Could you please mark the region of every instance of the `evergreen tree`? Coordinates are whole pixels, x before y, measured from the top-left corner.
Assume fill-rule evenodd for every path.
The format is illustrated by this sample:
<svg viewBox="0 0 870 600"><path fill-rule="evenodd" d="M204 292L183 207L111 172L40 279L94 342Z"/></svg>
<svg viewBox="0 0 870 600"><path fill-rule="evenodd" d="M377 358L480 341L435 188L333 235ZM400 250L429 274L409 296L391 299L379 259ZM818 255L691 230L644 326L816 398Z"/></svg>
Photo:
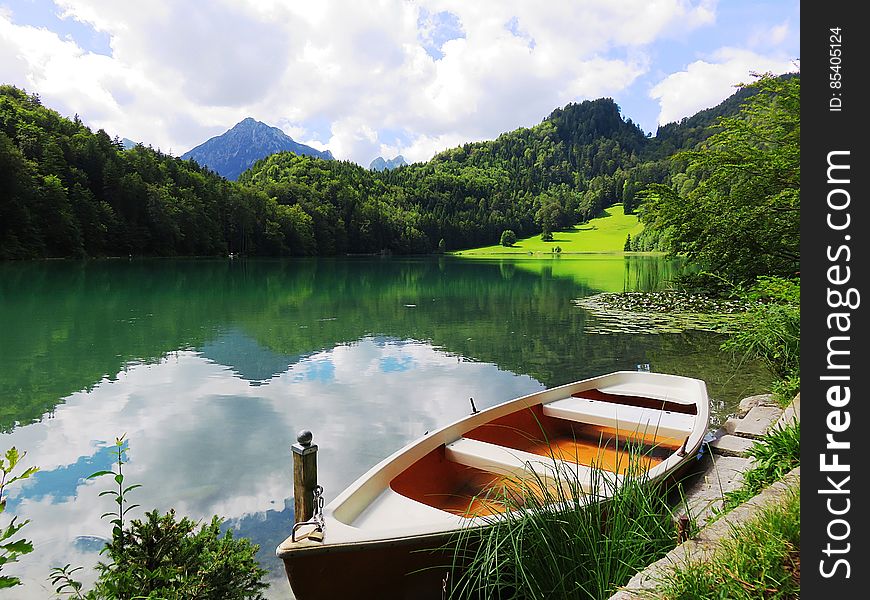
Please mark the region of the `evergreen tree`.
<svg viewBox="0 0 870 600"><path fill-rule="evenodd" d="M749 97L737 116L719 119L719 131L708 139L704 148L681 153L676 159L687 163L686 174L698 182L684 193L672 186L661 185L651 186L641 217L648 228L666 235L676 253L682 253L708 270L737 281L750 281L760 275L792 276L799 270L800 220L800 77L780 78L764 75L751 85L758 93Z"/></svg>

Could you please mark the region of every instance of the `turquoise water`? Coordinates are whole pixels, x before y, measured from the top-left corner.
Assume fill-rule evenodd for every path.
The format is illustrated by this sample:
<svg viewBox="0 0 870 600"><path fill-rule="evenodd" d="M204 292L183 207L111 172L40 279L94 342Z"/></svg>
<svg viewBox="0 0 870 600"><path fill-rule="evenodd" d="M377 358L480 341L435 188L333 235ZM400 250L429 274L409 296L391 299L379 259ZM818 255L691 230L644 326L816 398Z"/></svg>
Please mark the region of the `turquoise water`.
<svg viewBox="0 0 870 600"><path fill-rule="evenodd" d="M468 414L470 397L480 409L533 391L649 362L654 370L705 378L719 419L743 396L763 390L768 379L760 369L718 352L719 336L703 333L586 335L583 328L590 316L571 300L601 291L658 289L678 268L661 258L612 255L525 261L479 261L456 258L354 258L323 260L184 260L49 262L0 265L0 451L13 445L28 453L24 462L41 467L38 475L11 488L7 512L32 521L23 531L37 550L4 570L26 581L14 597L45 598L53 592L47 578L52 565L93 565L110 526L99 516L112 508L110 499L98 496L107 483L85 477L111 465L114 438L124 434L130 443L127 481L143 485L132 493L134 502L204 520L216 513L227 518L227 526L261 544L260 561L273 571L273 596L290 594L274 549L289 533L292 522L291 444L300 428L311 429L320 448L319 471L327 502L366 470L414 438Z"/></svg>

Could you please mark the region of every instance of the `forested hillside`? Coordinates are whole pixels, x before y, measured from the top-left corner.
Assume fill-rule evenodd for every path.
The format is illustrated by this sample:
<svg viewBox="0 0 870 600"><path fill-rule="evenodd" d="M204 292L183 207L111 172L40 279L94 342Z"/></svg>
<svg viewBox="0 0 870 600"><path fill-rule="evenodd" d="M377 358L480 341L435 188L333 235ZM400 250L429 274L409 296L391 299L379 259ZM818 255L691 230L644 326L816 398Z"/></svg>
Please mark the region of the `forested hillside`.
<svg viewBox="0 0 870 600"><path fill-rule="evenodd" d="M76 118L71 121L42 106L39 99L9 85L0 88L0 254L1 258L66 257L124 255L214 254L225 251L227 235L232 233L228 215L254 204L253 199L243 197L242 190L190 162L185 162L138 145L126 151L118 139L111 139L103 130L93 133Z"/></svg>
<svg viewBox="0 0 870 600"><path fill-rule="evenodd" d="M800 77L763 77L753 84L754 94L745 100L736 116L720 119L714 132L699 148L675 154L673 175L664 183L651 185L645 192L643 219L647 226L642 235L653 236L667 249L684 255L707 271L729 280L744 283L768 276L791 278L798 274L800 267Z"/></svg>
<svg viewBox="0 0 870 600"><path fill-rule="evenodd" d="M442 152L429 161L378 172L344 161L331 161L283 152L258 161L234 183L189 160L182 160L140 145L125 150L120 141L101 130L94 133L76 117L70 120L42 105L38 97L11 86L0 86L0 259L136 255L216 255L234 252L250 255L322 255L377 252L424 253L497 243L502 230L511 229L520 236L562 228L591 218L613 203L623 202L627 213L636 210L643 190L653 183L690 188L695 180L683 173L685 162L669 160L675 151L692 148L716 129L710 127L719 116L736 114L740 98L733 97L718 107L660 129L656 138L648 138L609 98L570 104L555 111L535 127L517 129L490 141L471 143ZM633 242L637 250L668 243L660 230Z"/></svg>

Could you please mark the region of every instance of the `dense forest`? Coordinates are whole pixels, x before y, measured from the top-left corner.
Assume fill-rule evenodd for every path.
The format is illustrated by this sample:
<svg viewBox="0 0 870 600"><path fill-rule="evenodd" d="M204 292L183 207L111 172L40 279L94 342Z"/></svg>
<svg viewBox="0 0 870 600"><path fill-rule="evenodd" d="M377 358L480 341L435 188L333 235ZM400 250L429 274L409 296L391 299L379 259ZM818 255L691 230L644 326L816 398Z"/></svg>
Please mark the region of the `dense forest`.
<svg viewBox="0 0 870 600"><path fill-rule="evenodd" d="M693 149L717 131L717 118L736 115L743 100L756 94L756 87L746 87L717 107L660 128L655 137L647 137L609 98L570 104L554 111L537 126L517 129L492 140L445 150L428 161L379 172L345 161L330 161L282 152L259 161L232 183L190 160L182 160L141 145L126 149L104 131L91 132L76 115L71 121L42 105L38 96L8 85L0 88L0 259L58 257L221 255L229 252L265 256L298 256L355 253L425 253L497 243L502 232L509 228L521 237L562 228L591 219L612 203L623 202L627 212L636 211L651 186L660 185L679 194L690 193L703 178L702 168L688 174L690 163L680 152ZM632 250L677 249L666 223L632 241Z"/></svg>

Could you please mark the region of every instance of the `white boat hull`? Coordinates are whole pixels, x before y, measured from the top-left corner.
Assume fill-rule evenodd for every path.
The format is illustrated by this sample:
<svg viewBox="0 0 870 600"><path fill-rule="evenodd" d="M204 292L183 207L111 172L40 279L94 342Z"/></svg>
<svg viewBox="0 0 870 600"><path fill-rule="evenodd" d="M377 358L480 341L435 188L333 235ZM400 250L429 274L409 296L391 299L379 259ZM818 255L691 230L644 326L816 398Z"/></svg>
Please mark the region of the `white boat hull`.
<svg viewBox="0 0 870 600"><path fill-rule="evenodd" d="M473 414L426 435L389 456L358 479L324 508L323 541L294 541L289 537L277 549L297 599L339 597L345 576L331 571L336 568L352 577L351 593L362 598L360 585L379 597L420 597L421 588L440 594L441 570L424 571L407 578L407 573L437 564L449 564L451 558L443 553L418 552L441 547L454 532L465 527L487 526L498 506L482 500L482 489L508 479L543 477L555 466L569 468L588 488L591 499L597 495L602 472L617 483L624 474L619 465L619 443L608 445L604 438L637 440L653 450L646 477L655 482L679 472L697 455L709 422L709 403L705 384L700 380L658 373L624 371L580 381L518 398ZM388 579L390 592L381 586L383 578ZM596 437L594 443L583 445L583 439Z"/></svg>

